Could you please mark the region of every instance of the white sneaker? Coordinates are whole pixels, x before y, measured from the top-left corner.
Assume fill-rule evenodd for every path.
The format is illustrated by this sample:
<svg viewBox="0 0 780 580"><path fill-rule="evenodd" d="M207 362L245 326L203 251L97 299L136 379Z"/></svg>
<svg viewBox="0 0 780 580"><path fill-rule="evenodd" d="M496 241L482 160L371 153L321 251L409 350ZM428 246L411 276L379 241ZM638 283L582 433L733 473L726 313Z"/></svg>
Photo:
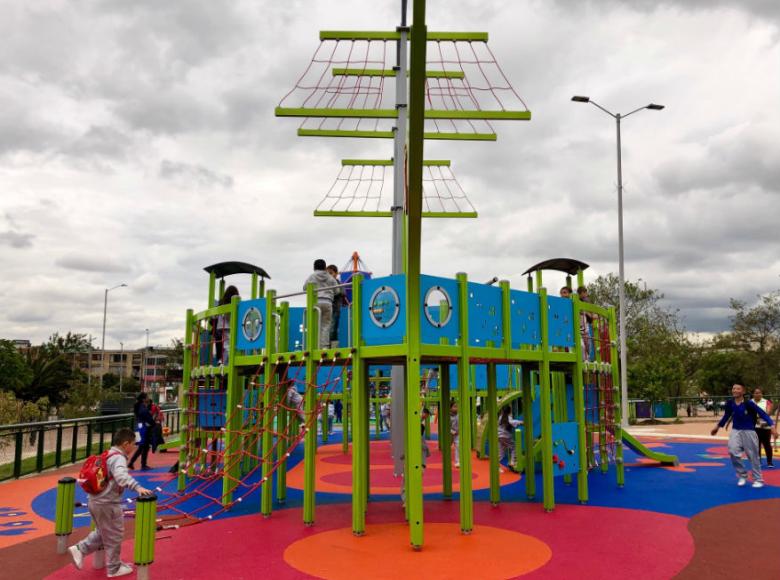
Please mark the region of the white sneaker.
<svg viewBox="0 0 780 580"><path fill-rule="evenodd" d="M111 578L125 576L130 574L133 572L133 568L128 564L122 562L116 572L107 574L107 577Z"/></svg>
<svg viewBox="0 0 780 580"><path fill-rule="evenodd" d="M752 488L760 488L764 487L765 483L764 485L763 481L756 481L752 483Z"/></svg>
<svg viewBox="0 0 780 580"><path fill-rule="evenodd" d="M74 566L80 571L83 567L83 562L84 556L76 544L68 548Z"/></svg>
<svg viewBox="0 0 780 580"><path fill-rule="evenodd" d="M740 477L738 480L737 485L741 487L741 486L745 486L747 482L747 479L743 477Z"/></svg>

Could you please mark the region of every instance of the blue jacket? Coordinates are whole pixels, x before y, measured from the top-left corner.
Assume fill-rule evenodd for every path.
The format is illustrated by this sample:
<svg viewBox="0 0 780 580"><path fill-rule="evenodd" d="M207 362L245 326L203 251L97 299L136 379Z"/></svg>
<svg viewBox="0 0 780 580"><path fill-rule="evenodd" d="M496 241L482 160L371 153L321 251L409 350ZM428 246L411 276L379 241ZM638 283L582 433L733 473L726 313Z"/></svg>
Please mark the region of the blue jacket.
<svg viewBox="0 0 780 580"><path fill-rule="evenodd" d="M724 427L729 418L733 416L733 429L738 430L754 430L756 426L756 417L759 416L770 426L774 425L772 419L751 399L746 399L741 403L737 405L733 399L727 401L724 415L718 423L719 427Z"/></svg>

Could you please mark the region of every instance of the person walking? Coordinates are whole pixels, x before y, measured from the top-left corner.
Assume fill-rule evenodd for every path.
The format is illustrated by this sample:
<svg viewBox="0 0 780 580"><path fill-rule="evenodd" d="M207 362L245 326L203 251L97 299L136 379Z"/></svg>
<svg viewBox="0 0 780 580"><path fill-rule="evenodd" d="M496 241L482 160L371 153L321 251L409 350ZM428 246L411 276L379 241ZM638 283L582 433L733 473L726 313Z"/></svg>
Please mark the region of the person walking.
<svg viewBox="0 0 780 580"><path fill-rule="evenodd" d="M751 400L745 397L746 389L742 384L734 384L732 388L733 399L727 401L724 414L721 419L711 431L711 435L715 436L721 427L725 426L729 419L733 421L732 430L729 436L728 447L730 457L738 478L737 486L746 486L748 474L741 457L742 453L745 453L750 464L753 477L752 488L760 488L764 486L761 471L758 446L758 437L755 430L756 422L758 416L770 426L772 434L778 436L773 420Z"/></svg>
<svg viewBox="0 0 780 580"><path fill-rule="evenodd" d="M761 452L762 446L765 451L767 458L767 468L774 468L773 461L772 439L770 426L760 418L756 426L756 431L759 442L759 462L761 457ZM772 403L767 399L763 398L763 394L762 389L757 387L753 391L753 402L768 415L772 415Z"/></svg>
<svg viewBox="0 0 780 580"><path fill-rule="evenodd" d="M148 395L142 392L138 396L133 410L134 414L136 441L137 448L127 465L128 469L133 470L135 461L140 455L141 461L141 470L146 471L152 469L148 464L148 457L151 445L152 433L155 422L149 410L148 404L149 402Z"/></svg>

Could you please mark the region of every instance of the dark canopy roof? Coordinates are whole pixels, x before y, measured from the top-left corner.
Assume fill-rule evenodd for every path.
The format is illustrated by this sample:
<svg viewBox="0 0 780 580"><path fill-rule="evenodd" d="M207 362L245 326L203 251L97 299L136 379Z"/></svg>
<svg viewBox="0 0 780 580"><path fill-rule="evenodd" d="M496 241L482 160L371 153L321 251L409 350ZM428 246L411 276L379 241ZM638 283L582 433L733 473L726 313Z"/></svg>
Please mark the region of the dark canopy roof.
<svg viewBox="0 0 780 580"><path fill-rule="evenodd" d="M257 274L263 278L270 278L266 271L259 267L248 263L231 261L214 264L203 269L209 273L214 273L216 277L223 278L226 276L237 274Z"/></svg>
<svg viewBox="0 0 780 580"><path fill-rule="evenodd" d="M529 274L539 270L557 270L572 275L576 274L578 270L584 270L588 268L589 264L570 258L555 258L540 262L531 267L522 274L524 275Z"/></svg>

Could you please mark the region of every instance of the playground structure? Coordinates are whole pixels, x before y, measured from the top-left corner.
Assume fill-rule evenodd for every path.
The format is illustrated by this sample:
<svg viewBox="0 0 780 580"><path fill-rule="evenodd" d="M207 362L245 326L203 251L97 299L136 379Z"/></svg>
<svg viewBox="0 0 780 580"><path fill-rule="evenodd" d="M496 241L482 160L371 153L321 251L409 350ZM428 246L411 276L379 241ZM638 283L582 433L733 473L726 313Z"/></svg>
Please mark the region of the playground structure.
<svg viewBox="0 0 780 580"><path fill-rule="evenodd" d="M319 344L318 290L311 284L306 290L306 307L294 307L264 285L268 275L260 267L234 262L209 266L208 309L186 314L182 436L177 494L169 494L159 507L194 522L212 518L260 488L260 513L272 514L274 485L279 503L286 502L286 460L299 442L304 446L303 522L315 523L315 462L318 414L323 417L322 436L327 438L327 404L340 398L344 408L344 452L351 438L352 470L352 530L357 536L365 533L369 494L369 413L372 372L389 369L393 402L394 459L402 475L411 546L424 545L421 412L424 405L439 406L441 419L448 416L451 400L458 401L460 530L467 534L473 529L472 448L490 457L490 502L500 502L497 421L499 405L522 400L521 455L517 467L524 472L527 497L536 498L536 470L541 469L543 508L555 508L554 478L576 479L579 502L588 501L588 471L596 467L605 473L613 462L618 486L624 482L614 311L577 300L548 295L541 272L560 269L583 286L585 263L565 259L543 262L530 269L526 289L512 289L506 280L495 286L474 282L461 272L454 279L420 274L421 218L426 217L476 217L476 211L452 185L455 177L430 178L427 194L423 169L449 167L449 161L423 159L424 139L495 140L491 120L530 120L530 112L505 78L487 47L487 33L439 33L426 31L424 0L414 1L414 26L406 27L404 4L401 26L390 32L325 31L311 65L276 110L277 115L305 118L298 135L395 139L393 160L344 160L343 167L362 167L358 178L344 177L345 186L331 189L315 215L392 217L394 234L392 275L369 279L357 273L350 280L351 303L342 310L338 348ZM218 305L227 276L242 273L251 275L250 297ZM375 168L393 166L394 194L389 208L373 193ZM442 494L453 497L450 432L438 429L443 463ZM395 79L395 103L391 109L384 103L386 79ZM483 401L484 420L477 422L477 397ZM397 65L387 66L388 53L397 55ZM353 204L362 183L364 202ZM427 44L434 44L433 59L426 58ZM447 183L449 194L441 195L440 183ZM432 191L440 205L431 205ZM381 122L396 122L389 130Z"/></svg>

